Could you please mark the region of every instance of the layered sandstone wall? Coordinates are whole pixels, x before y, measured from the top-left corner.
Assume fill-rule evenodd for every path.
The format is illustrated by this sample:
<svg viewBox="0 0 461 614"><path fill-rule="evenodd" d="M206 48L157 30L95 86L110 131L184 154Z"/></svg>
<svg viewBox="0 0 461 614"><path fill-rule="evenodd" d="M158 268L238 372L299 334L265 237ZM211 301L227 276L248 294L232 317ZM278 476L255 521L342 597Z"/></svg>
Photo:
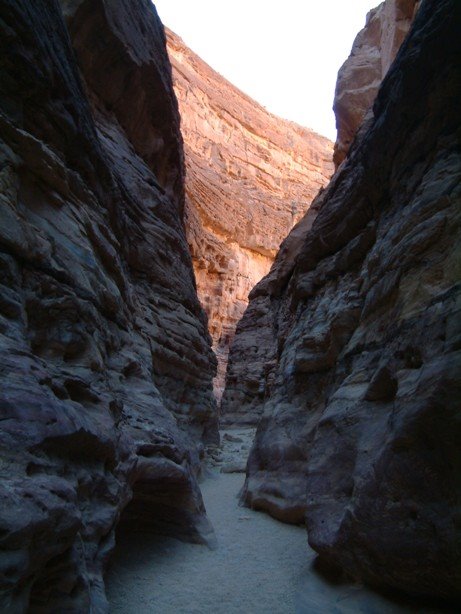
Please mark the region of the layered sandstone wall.
<svg viewBox="0 0 461 614"><path fill-rule="evenodd" d="M333 106L336 118L337 138L334 149L334 160L336 169L346 156L357 132L374 101L381 83L396 55L410 27L419 4L419 0L386 0L368 13L365 26L359 33L354 41L350 56L339 70Z"/></svg>
<svg viewBox="0 0 461 614"><path fill-rule="evenodd" d="M229 344L233 339L235 328L247 305L249 291L269 270L279 246L295 223L302 217L320 188L326 184L333 171L332 146L329 140L307 129L272 115L213 70L187 47L173 32L167 31L168 49L173 69L174 86L178 99L181 116L181 128L185 143L186 169L186 231L193 259L199 297L207 313L214 347L218 357L218 377L214 386L219 397L223 386Z"/></svg>
<svg viewBox="0 0 461 614"><path fill-rule="evenodd" d="M309 542L322 558L375 585L388 585L413 593L461 600L460 450L461 346L461 171L460 133L461 117L461 7L456 0L424 0L417 14L411 31L382 84L370 118L331 183L284 242L269 275L254 288L231 350L222 410L243 418L262 413L248 463L243 502L287 522L307 522Z"/></svg>
<svg viewBox="0 0 461 614"><path fill-rule="evenodd" d="M0 356L0 611L105 612L107 608L102 574L114 545L114 530L120 519L127 525L203 541L210 532L196 478L202 441L217 441L217 415L211 386L216 367L204 314L197 299L192 265L182 219L184 203L183 148L163 29L150 1L105 2L98 0L46 0L23 2L0 0L0 53L3 61L0 88Z"/></svg>

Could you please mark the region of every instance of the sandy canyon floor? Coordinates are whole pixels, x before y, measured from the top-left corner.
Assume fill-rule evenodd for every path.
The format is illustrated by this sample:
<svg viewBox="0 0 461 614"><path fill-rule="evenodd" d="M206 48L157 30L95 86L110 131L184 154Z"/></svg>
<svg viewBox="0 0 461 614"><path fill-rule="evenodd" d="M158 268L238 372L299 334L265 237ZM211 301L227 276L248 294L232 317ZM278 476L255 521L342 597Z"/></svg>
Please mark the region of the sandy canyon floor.
<svg viewBox="0 0 461 614"><path fill-rule="evenodd" d="M304 528L281 523L262 513L238 506L238 494L244 482L244 466L254 432L248 429L233 429L222 433L222 446L208 452L208 476L201 486L207 511L216 533L217 545L213 550L205 546L183 543L174 539L142 534L120 535L114 561L106 579L111 612L119 614L142 614L146 613L171 614L304 614L402 614L412 612L431 614L441 610L417 605L408 605L391 601L357 584L329 581L315 570L316 553L308 547Z"/></svg>

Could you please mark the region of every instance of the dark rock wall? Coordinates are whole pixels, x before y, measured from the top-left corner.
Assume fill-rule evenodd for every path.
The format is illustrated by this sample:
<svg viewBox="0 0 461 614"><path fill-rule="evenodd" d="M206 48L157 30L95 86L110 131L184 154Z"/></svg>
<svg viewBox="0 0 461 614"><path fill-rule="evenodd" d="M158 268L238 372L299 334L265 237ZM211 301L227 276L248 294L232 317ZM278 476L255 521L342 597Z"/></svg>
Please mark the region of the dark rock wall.
<svg viewBox="0 0 461 614"><path fill-rule="evenodd" d="M388 585L413 593L461 599L461 342L461 107L461 5L454 0L423 0L410 33L382 85L370 119L328 187L318 197L310 211L286 239L269 275L254 289L231 351L223 404L244 417L263 412L248 463L243 502L289 522L307 521L309 543L326 560L340 565L350 573L376 585Z"/></svg>
<svg viewBox="0 0 461 614"><path fill-rule="evenodd" d="M206 539L209 529L196 480L202 441L217 441L217 420L211 385L216 366L204 315L199 305L182 220L184 193L182 143L163 30L151 3L146 0L73 2L0 0L0 338L0 609L5 612L107 611L102 573L114 544L114 528L122 515L124 523L198 540Z"/></svg>

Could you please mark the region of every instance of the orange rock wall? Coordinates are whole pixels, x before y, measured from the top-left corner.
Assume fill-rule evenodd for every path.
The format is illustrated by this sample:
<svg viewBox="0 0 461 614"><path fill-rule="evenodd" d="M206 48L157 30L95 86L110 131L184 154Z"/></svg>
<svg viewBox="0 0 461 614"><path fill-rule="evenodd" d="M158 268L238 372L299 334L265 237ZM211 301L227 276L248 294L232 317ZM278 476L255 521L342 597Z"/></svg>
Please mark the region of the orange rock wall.
<svg viewBox="0 0 461 614"><path fill-rule="evenodd" d="M344 160L357 131L374 101L380 85L395 57L410 27L419 4L417 0L386 0L368 13L365 26L358 34L354 41L350 56L344 63L339 71L334 100L334 110L336 118L337 136L334 151L334 160L336 167Z"/></svg>
<svg viewBox="0 0 461 614"><path fill-rule="evenodd" d="M326 184L333 171L331 141L310 130L272 115L213 70L187 47L173 32L167 31L168 48L173 70L174 86L179 103L186 158L186 231L193 259L199 297L209 317L209 326L218 360L218 376L215 383L215 390L219 398L223 385L229 344L234 335L235 328L247 305L249 291L269 270L281 242L295 224L304 214L320 188Z"/></svg>

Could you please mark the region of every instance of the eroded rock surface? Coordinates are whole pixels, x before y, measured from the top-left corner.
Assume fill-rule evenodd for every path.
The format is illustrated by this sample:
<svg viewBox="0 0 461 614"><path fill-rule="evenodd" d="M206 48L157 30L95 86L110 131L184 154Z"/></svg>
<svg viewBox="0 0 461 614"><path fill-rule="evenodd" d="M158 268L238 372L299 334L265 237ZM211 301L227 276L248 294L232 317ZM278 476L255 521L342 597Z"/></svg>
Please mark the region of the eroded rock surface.
<svg viewBox="0 0 461 614"><path fill-rule="evenodd" d="M247 506L265 510L286 522L307 522L309 543L326 560L375 585L389 585L408 592L460 600L461 596L460 388L461 384L461 161L460 141L461 49L461 6L454 0L425 0L419 9L410 34L382 84L370 120L326 190L321 193L306 216L285 240L269 275L255 287L231 348L226 390L223 399L223 409L245 420L255 413L263 413L248 463L243 499Z"/></svg>
<svg viewBox="0 0 461 614"><path fill-rule="evenodd" d="M57 0L26 2L0 0L2 74L0 84L0 345L2 357L0 369L0 609L5 612L103 612L107 610L102 574L114 544L114 527L120 519L126 524L197 540L205 540L209 529L196 479L202 442L218 440L216 407L211 388L215 368L205 316L197 300L192 266L182 220L184 195L182 142L163 29L149 1L105 2L101 0L62 1L67 27Z"/></svg>
<svg viewBox="0 0 461 614"><path fill-rule="evenodd" d="M281 242L306 211L320 188L326 184L333 171L331 142L310 130L272 115L213 70L195 54L172 31L167 31L169 55L172 63L174 84L181 112L181 129L185 143L186 171L186 231L193 259L199 297L208 316L213 345L218 357L218 376L215 383L216 394L220 397L223 385L229 345L233 338L236 326L247 305L249 291L269 270Z"/></svg>
<svg viewBox="0 0 461 614"><path fill-rule="evenodd" d="M357 132L374 101L380 85L395 57L409 29L419 5L419 0L386 0L368 13L365 26L359 33L354 41L350 56L339 70L333 106L336 118L337 138L334 149L334 160L336 169L346 156Z"/></svg>

